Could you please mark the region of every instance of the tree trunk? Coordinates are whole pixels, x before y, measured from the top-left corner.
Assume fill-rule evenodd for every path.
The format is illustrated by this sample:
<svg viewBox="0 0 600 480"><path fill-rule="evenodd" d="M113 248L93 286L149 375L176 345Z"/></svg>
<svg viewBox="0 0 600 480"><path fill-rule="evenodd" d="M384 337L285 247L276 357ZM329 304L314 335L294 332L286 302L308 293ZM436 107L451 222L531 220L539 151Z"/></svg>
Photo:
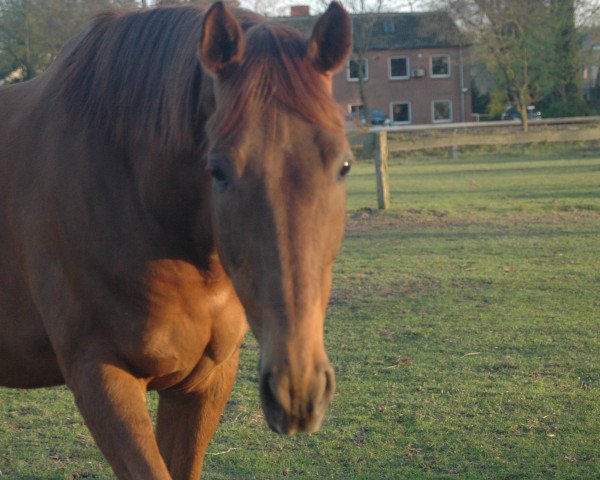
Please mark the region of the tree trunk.
<svg viewBox="0 0 600 480"><path fill-rule="evenodd" d="M364 112L365 119L367 126L371 126L371 114L367 95L366 91L365 78L365 72L363 66L365 59L364 52L360 51L358 53L358 74L359 94L361 102Z"/></svg>
<svg viewBox="0 0 600 480"><path fill-rule="evenodd" d="M523 132L526 133L528 132L529 122L528 114L527 105L522 105L519 112L521 117L522 122Z"/></svg>
<svg viewBox="0 0 600 480"><path fill-rule="evenodd" d="M29 5L28 1L23 1L24 15L24 25L25 29L24 34L25 58L24 64L23 66L25 71L23 76L23 80L28 80L32 79L35 75L32 58L31 37L31 29Z"/></svg>

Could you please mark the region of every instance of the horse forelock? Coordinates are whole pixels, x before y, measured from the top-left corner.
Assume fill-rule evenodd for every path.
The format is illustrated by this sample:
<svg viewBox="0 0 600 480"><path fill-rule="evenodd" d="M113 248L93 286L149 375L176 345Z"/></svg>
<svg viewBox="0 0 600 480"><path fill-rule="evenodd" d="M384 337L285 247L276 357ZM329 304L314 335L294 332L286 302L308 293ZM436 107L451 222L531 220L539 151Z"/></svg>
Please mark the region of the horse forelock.
<svg viewBox="0 0 600 480"><path fill-rule="evenodd" d="M254 26L247 31L245 51L243 61L227 80L227 94L219 99L219 106L209 125L212 138L221 139L230 135L244 124L244 119L258 121L264 111L281 109L325 129L343 129L343 123L339 107L328 89L323 75L314 68L307 58L307 41L296 31L288 27L271 22L266 22Z"/></svg>

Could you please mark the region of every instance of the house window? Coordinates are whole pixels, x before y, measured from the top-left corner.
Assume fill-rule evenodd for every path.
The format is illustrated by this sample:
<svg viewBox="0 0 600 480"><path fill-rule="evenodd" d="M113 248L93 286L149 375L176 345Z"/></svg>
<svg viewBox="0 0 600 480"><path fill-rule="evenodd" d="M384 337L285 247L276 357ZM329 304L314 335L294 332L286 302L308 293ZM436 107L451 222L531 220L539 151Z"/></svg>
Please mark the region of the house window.
<svg viewBox="0 0 600 480"><path fill-rule="evenodd" d="M359 59L351 59L347 65L347 81L359 81ZM368 80L368 61L366 58L362 58L362 71L364 80Z"/></svg>
<svg viewBox="0 0 600 480"><path fill-rule="evenodd" d="M383 23L383 29L384 33L388 34L395 33L395 25L393 21L391 20L384 20Z"/></svg>
<svg viewBox="0 0 600 480"><path fill-rule="evenodd" d="M404 57L389 57L389 79L409 79L409 61L408 57L402 56Z"/></svg>
<svg viewBox="0 0 600 480"><path fill-rule="evenodd" d="M449 100L438 100L432 102L432 118L434 123L448 122L452 122L452 102Z"/></svg>
<svg viewBox="0 0 600 480"><path fill-rule="evenodd" d="M431 61L430 70L432 78L442 78L450 76L450 55L444 54L439 55L431 55Z"/></svg>
<svg viewBox="0 0 600 480"><path fill-rule="evenodd" d="M412 122L411 114L411 106L410 102L391 102L391 118L393 123L398 124L407 124Z"/></svg>
<svg viewBox="0 0 600 480"><path fill-rule="evenodd" d="M363 104L348 104L348 109L350 116L350 120L357 124L361 124L365 123L365 112Z"/></svg>

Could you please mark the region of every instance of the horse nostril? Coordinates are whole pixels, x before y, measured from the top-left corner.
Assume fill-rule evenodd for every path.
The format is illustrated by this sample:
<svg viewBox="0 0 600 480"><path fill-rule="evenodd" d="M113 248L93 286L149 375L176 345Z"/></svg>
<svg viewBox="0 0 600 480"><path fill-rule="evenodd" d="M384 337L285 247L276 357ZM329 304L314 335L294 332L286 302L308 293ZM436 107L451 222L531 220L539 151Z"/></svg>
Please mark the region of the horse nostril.
<svg viewBox="0 0 600 480"><path fill-rule="evenodd" d="M264 404L270 407L277 407L279 406L272 388L273 378L273 374L268 373L263 375L260 383L260 392L263 403Z"/></svg>
<svg viewBox="0 0 600 480"><path fill-rule="evenodd" d="M335 379L335 375L333 369L329 366L325 371L325 384L324 397L327 401L331 400L334 394L336 386Z"/></svg>
<svg viewBox="0 0 600 480"><path fill-rule="evenodd" d="M268 373L262 376L260 383L260 395L265 416L268 424L271 429L277 433L282 434L288 433L285 420L285 413L281 405L278 400L274 390L275 386L275 378L272 374Z"/></svg>

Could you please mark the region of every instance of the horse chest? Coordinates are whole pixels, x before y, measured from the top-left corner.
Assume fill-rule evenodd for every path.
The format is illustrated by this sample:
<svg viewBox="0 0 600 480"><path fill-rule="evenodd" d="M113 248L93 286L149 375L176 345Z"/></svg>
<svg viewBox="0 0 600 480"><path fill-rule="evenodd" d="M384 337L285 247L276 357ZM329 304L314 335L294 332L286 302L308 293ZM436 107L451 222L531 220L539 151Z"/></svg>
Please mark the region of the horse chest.
<svg viewBox="0 0 600 480"><path fill-rule="evenodd" d="M221 270L206 277L190 264L179 261L160 261L151 266L146 282L147 288L148 310L135 341L124 347L128 351L128 357L141 373L150 378L151 388L167 388L181 382L196 384L209 375L213 368L226 360L236 351L247 329L244 311L227 276Z"/></svg>

